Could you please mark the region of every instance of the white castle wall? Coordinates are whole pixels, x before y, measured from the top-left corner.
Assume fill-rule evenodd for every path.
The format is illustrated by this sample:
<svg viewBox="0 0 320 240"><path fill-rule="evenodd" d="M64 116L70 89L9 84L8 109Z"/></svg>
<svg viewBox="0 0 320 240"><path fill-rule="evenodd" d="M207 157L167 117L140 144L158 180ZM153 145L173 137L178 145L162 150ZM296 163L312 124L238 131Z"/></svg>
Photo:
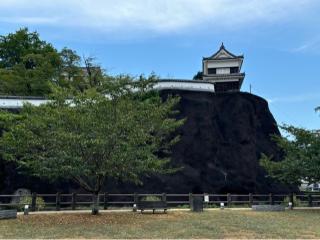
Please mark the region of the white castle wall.
<svg viewBox="0 0 320 240"><path fill-rule="evenodd" d="M0 108L11 109L23 108L22 107L24 103L29 103L33 105L38 106L45 103L49 101L50 100L42 99L31 99L25 98L27 99L19 98L1 98L1 95L0 98Z"/></svg>
<svg viewBox="0 0 320 240"><path fill-rule="evenodd" d="M214 92L214 85L211 83L205 83L193 81L160 81L154 85L154 88L159 90L174 89L180 90L195 91L199 91Z"/></svg>
<svg viewBox="0 0 320 240"><path fill-rule="evenodd" d="M163 80L165 81L160 81L154 85L154 89L161 90L178 90L195 91L214 92L214 86L212 83L196 81L191 81L183 80L185 81L173 80L174 81L167 80ZM50 101L42 98L22 97L1 97L0 95L0 108L7 109L17 109L22 108L23 104L25 103L29 103L33 105L38 106L47 102Z"/></svg>

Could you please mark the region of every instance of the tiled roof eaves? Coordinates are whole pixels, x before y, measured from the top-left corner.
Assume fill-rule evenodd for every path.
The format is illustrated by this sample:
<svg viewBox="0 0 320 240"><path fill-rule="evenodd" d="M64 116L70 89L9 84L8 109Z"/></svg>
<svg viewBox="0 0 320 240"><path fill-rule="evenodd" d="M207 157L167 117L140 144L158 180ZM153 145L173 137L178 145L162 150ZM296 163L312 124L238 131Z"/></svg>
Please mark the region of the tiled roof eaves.
<svg viewBox="0 0 320 240"><path fill-rule="evenodd" d="M212 84L212 82L208 81L199 80L179 79L160 79L157 81L162 82L180 82L195 83L208 83Z"/></svg>
<svg viewBox="0 0 320 240"><path fill-rule="evenodd" d="M225 60L238 59L242 59L243 61L244 56L242 55L238 55L240 56L231 57L233 58L228 57L222 58L217 58L207 57L203 57L203 60L207 60L216 61Z"/></svg>
<svg viewBox="0 0 320 240"><path fill-rule="evenodd" d="M219 49L219 50L209 57L202 58L205 60L213 59L218 55L221 50L223 50L232 57L230 58L224 58L225 59L243 58L243 55L241 55L237 56L230 52L226 49L223 43L222 43ZM224 59L222 58L220 58L220 59Z"/></svg>
<svg viewBox="0 0 320 240"><path fill-rule="evenodd" d="M218 78L216 79L221 78L243 78L245 77L245 73L238 73L234 74L221 74L207 75L203 75L203 77L214 78Z"/></svg>

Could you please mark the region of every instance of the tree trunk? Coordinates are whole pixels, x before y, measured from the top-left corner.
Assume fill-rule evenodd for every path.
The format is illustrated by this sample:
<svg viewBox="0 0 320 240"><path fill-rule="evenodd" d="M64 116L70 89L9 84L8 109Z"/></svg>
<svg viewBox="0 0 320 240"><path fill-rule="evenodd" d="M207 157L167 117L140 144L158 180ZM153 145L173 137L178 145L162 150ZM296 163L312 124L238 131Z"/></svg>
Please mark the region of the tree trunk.
<svg viewBox="0 0 320 240"><path fill-rule="evenodd" d="M99 214L99 198L98 194L100 193L95 193L91 196L93 197L92 214L93 215L95 215Z"/></svg>

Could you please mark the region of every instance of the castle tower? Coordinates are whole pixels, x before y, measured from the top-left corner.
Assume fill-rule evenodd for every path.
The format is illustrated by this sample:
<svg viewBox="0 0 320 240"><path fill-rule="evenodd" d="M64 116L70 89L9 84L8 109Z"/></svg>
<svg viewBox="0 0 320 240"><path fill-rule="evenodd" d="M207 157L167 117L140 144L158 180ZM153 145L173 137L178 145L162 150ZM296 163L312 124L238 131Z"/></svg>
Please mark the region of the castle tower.
<svg viewBox="0 0 320 240"><path fill-rule="evenodd" d="M241 86L245 76L245 73L241 73L241 68L243 61L243 55L237 56L231 53L225 48L223 42L220 49L210 57L204 57L202 62L203 64L203 76L202 80L214 83L216 93L217 92L240 91Z"/></svg>

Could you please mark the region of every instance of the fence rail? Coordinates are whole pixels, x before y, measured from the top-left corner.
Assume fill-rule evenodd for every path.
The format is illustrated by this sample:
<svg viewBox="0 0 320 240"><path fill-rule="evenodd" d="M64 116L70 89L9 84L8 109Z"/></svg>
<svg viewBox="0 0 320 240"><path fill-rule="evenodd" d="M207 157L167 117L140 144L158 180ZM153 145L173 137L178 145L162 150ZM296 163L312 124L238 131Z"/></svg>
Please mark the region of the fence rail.
<svg viewBox="0 0 320 240"><path fill-rule="evenodd" d="M320 206L320 193L288 194L251 194L209 194L205 193L201 194L172 194L160 193L154 194L147 194L129 193L125 194L113 193L100 193L98 196L99 204L100 208L105 209L132 207L140 199L147 198L151 196L166 201L169 207L178 207L185 208L190 207L192 198L196 196L204 198L205 207L210 208L215 207L219 207L221 203L224 203L226 207L250 207L256 204L288 204L289 201L295 206L311 207L316 206ZM31 211L52 210L72 210L89 209L93 203L93 194L72 193L64 194L59 192L54 194L42 194L34 193L22 196L20 195L9 195L11 194L0 195L0 208L18 208L18 210L22 210L25 205L29 205Z"/></svg>

